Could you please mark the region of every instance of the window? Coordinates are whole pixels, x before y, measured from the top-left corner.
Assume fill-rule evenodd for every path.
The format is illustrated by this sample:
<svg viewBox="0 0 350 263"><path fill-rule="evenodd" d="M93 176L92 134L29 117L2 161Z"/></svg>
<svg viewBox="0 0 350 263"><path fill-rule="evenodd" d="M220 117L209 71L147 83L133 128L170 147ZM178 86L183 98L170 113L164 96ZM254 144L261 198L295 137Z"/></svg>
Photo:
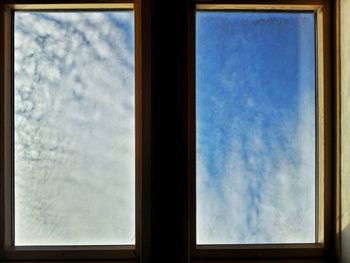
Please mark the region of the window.
<svg viewBox="0 0 350 263"><path fill-rule="evenodd" d="M134 39L133 10L119 10L104 12L76 12L14 11L14 18L14 193L15 245L135 245L135 134Z"/></svg>
<svg viewBox="0 0 350 263"><path fill-rule="evenodd" d="M315 243L315 171L315 129L315 50L314 13L252 12L242 12L196 11L196 124L197 231L197 244L311 243Z"/></svg>
<svg viewBox="0 0 350 263"><path fill-rule="evenodd" d="M140 78L140 58L139 1L115 2L110 3L50 4L28 3L24 5L14 2L2 5L2 19L5 30L2 42L4 50L4 82L2 88L6 122L3 139L6 162L2 176L5 185L3 198L4 220L2 251L5 259L29 258L34 259L89 259L96 258L136 260L139 254L140 226L140 200L142 132L142 106Z"/></svg>
<svg viewBox="0 0 350 263"><path fill-rule="evenodd" d="M259 1L223 0L169 0L160 2L153 0L28 0L3 0L0 5L0 182L0 260L6 262L30 261L61 262L112 262L129 263L168 262L173 263L264 262L338 262L335 255L339 209L338 192L336 185L339 157L338 130L335 125L338 120L337 96L337 52L331 53L335 44L337 13L333 13L337 1L321 0L265 0ZM109 148L106 139L124 123L119 116L115 127L109 120L118 114L116 108L106 106L114 100L116 106L125 97L134 102L134 131L122 128L126 138L134 138L134 153L123 151L130 163L133 155L135 163L134 222L135 237L120 239L111 230L110 221L120 224L113 210L117 203L98 201L99 213L91 212L95 218L100 218L105 224L99 233L99 225L87 226L86 222L94 222L87 217L74 222L73 217L80 218L76 199L69 200L66 229L82 230L84 240L76 240L71 232L64 243L55 232L48 242L19 242L16 224L23 218L16 210L17 195L22 195L19 183L17 160L28 165L27 160L17 158L15 146L17 133L21 133L15 122L27 104L16 99L16 92L22 92L22 87L15 69L21 50L26 54L31 48L16 49L16 23L24 23L28 19L47 19L56 25L72 20L72 32L85 21L87 30L95 27L90 37L97 36L95 50L72 59L80 68L91 68L93 58L102 61L89 75L91 82L85 81L93 94L102 87L110 96L95 95L88 96L96 110L89 111L90 104L81 100L81 93L68 88L55 89L54 97L49 86L47 94L42 86L38 86L36 98L45 105L47 97L53 102L47 107L64 104L65 114L61 115L54 111L45 111L44 117L52 120L49 127L58 127L57 120L72 118L72 124L61 127L65 133L72 133L82 125L96 125L96 129L87 131L70 144L65 141L67 136L59 139L63 146L71 147L69 162L64 162L57 168L56 179L62 170L79 171L78 167L95 178L102 178L110 171L119 170L120 164L116 151L111 154L116 161L109 162L105 155L94 157L100 147ZM301 93L295 93L296 75L309 81L307 108L310 123L301 125L301 130L311 132L307 156L314 160L304 164L314 172L307 173L312 184L304 187L312 190L302 192L315 200L302 201L302 205L315 206L307 222L308 239L296 238L286 240L280 231L275 237L273 228L268 238L236 240L223 236L234 229L224 223L232 219L217 216L215 201L206 213L217 221L209 227L205 227L206 218L198 217L197 185L200 174L197 165L200 152L213 160L203 162L210 174L222 174L222 165L216 160L223 157L222 148L233 149L232 145L213 140L209 150L206 136L212 138L212 133L220 133L225 138L225 130L209 121L206 133L200 127L211 115L214 119L227 112L214 103L208 109L209 94L241 103L229 115L242 108L247 111L253 103L262 107L276 106L282 95L271 93L270 100L249 101L242 90L234 97L229 89L223 97L222 85L208 92L215 77L214 71L208 71L208 65L215 69L216 63L197 64L201 58L200 52L219 62L223 57L231 68L245 66L247 74L243 81L249 82L252 71L249 61L253 56L255 66L265 67L270 76L282 76L279 80L272 80L273 87L292 82L284 102L280 104L279 118L285 108L292 117L300 113L297 102ZM125 58L131 49L119 50L120 42L111 40L117 30L126 32L128 25L115 18L121 13L133 16L129 21L133 23L133 37L124 35L123 42L133 45L134 65L129 64L120 76L115 66L119 58ZM110 76L118 82L132 67L134 71L134 95L124 96L107 92L115 84L108 81ZM259 63L272 50L267 47L265 56L258 51L267 43L276 46L276 65ZM60 28L43 27L41 22L36 25L46 34L57 36L55 44L60 45L64 35ZM31 41L41 43L43 52L38 52L45 60L50 54L47 49L49 38L36 35ZM50 70L40 68L41 77L55 80L58 64L54 64ZM81 55L88 50L76 47L81 38L71 37L69 50ZM203 195L206 201L223 192L212 188L209 181ZM285 160L289 161L298 149L287 143L283 147ZM284 30L269 30L259 22L273 19ZM255 120L251 120L245 127L232 125L240 134L249 133ZM260 224L251 222L241 235L258 232ZM203 239L197 231L209 230L216 235L215 240ZM69 72L67 82L79 83L79 71ZM252 31L256 25L266 38L257 42ZM96 25L106 14L116 24L114 28L104 21L97 29ZM287 66L279 61L288 57L294 58L297 53L298 61ZM110 40L114 50L106 53L102 47L106 39ZM232 33L239 22L247 29L241 35ZM278 188L272 187L270 200L289 195L286 190L281 196L274 193ZM104 189L115 188L107 182L90 182ZM255 76L268 87L271 80L260 73ZM223 35L230 32L225 41L216 42L220 29ZM256 86L251 85L251 93L255 100L260 93ZM67 189L71 197L77 195L73 182ZM274 127L281 128L280 123L286 123L288 119L276 118ZM265 156L273 163L280 154L270 157L266 154L271 148L266 147ZM79 196L83 203L94 206L96 199L88 200ZM23 198L23 211L34 203ZM117 192L106 190L102 195L117 196ZM94 166L95 160L104 172L102 176ZM96 122L98 112L104 112L100 123ZM252 221L254 212L243 211ZM241 52L236 52L232 45L241 45ZM120 103L132 111L131 103ZM77 145L91 144L92 150ZM298 124L288 124L294 132ZM77 160L75 156L83 156L84 163ZM217 26L217 19L223 23L222 29ZM85 122L77 119L86 113ZM277 210L278 214L284 215L286 209ZM237 76L223 72L230 77L226 82ZM60 55L58 46L52 53ZM29 72L32 68L27 67L20 72ZM236 118L244 120L243 115L236 114ZM249 191L256 193L257 189L251 186ZM130 167L127 160L120 165ZM33 151L34 159L41 155ZM267 136L270 144L277 143ZM199 35L198 28L206 29ZM48 222L39 218L39 224ZM313 70L303 71L303 66ZM236 55L240 57L235 61L231 62ZM37 143L51 144L43 140ZM253 39L254 43L243 45ZM60 187L56 182L50 186ZM288 180L299 187L296 181ZM89 63L76 63L83 60ZM269 225L267 221L262 229Z"/></svg>
<svg viewBox="0 0 350 263"><path fill-rule="evenodd" d="M329 230L324 220L329 217L326 184L329 188L331 175L327 169L330 161L325 153L331 149L324 137L329 125L323 121L329 113L330 100L324 94L329 93L328 74L324 62L327 57L327 26L325 16L327 12L327 2L297 4L289 2L283 5L279 3L259 4L251 3L240 4L204 3L197 1L191 18L194 25L191 29L193 37L190 41L191 50L195 55L190 62L191 71L195 78L190 78L189 113L190 151L191 203L191 242L192 256L197 259L251 257L245 250L254 249L256 255L272 255L274 250L283 248L285 253L293 252L294 256L299 257L314 253L320 254L328 246Z"/></svg>

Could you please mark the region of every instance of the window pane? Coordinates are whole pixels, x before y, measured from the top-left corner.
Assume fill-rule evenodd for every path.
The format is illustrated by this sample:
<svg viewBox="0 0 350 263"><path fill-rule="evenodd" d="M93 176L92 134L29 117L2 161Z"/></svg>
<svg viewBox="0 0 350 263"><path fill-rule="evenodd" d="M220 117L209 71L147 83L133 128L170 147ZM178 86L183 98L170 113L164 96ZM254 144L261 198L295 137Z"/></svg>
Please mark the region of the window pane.
<svg viewBox="0 0 350 263"><path fill-rule="evenodd" d="M315 181L316 123L315 105L316 101L315 84L315 21L313 13L258 12L200 12L196 13L196 146L197 210L197 244L315 243Z"/></svg>
<svg viewBox="0 0 350 263"><path fill-rule="evenodd" d="M16 12L14 25L15 65L14 105L15 187L15 245L102 245L135 244L135 129L134 32L133 11L114 11L107 12Z"/></svg>

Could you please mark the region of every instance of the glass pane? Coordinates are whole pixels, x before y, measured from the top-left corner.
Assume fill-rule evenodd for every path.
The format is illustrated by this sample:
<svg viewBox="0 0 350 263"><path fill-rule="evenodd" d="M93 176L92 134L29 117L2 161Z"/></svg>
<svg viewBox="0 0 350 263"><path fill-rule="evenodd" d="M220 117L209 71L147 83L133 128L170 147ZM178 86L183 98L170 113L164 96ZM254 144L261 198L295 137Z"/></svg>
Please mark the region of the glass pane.
<svg viewBox="0 0 350 263"><path fill-rule="evenodd" d="M316 123L315 104L316 100L315 85L315 19L313 13L243 12L197 12L196 17L196 146L197 210L197 244L315 243L315 159Z"/></svg>
<svg viewBox="0 0 350 263"><path fill-rule="evenodd" d="M15 177L15 245L104 245L135 244L135 129L134 32L133 11L105 12L16 12L14 25L15 57L14 115Z"/></svg>

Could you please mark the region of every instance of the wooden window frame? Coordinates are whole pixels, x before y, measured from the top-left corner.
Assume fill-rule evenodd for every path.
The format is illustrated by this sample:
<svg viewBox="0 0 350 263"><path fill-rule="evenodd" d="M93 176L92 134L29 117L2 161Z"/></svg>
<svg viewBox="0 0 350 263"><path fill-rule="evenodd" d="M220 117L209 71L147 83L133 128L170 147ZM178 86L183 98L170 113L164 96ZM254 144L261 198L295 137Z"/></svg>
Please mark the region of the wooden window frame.
<svg viewBox="0 0 350 263"><path fill-rule="evenodd" d="M147 19L146 14L141 18L141 8L144 0L81 0L75 1L59 0L55 1L35 0L24 1L8 0L0 4L0 16L1 38L0 45L1 81L0 85L1 101L0 118L1 122L0 141L1 150L0 195L0 260L7 260L11 261L18 260L97 260L116 260L120 262L139 262L141 247L145 246L141 241L141 231L147 231L147 217L141 217L141 206L149 198L147 194L149 185L147 178L149 174L149 155L150 131L148 123L150 109L149 98L148 79L143 66L148 64L147 54L141 59L146 43L142 45L143 37L146 31L142 32L141 27L142 19ZM135 73L135 196L135 245L87 245L77 246L73 245L61 246L14 246L14 199L13 194L14 190L13 145L13 118L14 104L13 99L14 63L13 59L14 53L14 31L13 24L14 14L16 10L23 11L48 11L67 10L74 11L129 10L134 10Z"/></svg>
<svg viewBox="0 0 350 263"><path fill-rule="evenodd" d="M332 196L333 188L332 148L331 140L332 132L332 98L331 81L330 30L330 1L326 0L307 1L289 0L278 0L274 1L268 0L257 1L251 0L244 1L236 0L227 1L215 0L194 0L191 5L191 9L189 13L189 74L188 102L189 114L188 118L189 140L189 178L190 192L189 202L190 226L190 253L194 263L203 260L210 260L257 259L268 258L272 259L289 258L325 259L333 249L332 238L332 219ZM219 245L196 245L196 238L196 152L195 142L196 144L195 81L195 15L197 10L202 11L279 11L283 12L310 11L315 12L316 72L316 124L317 130L316 153L316 244L251 244Z"/></svg>
<svg viewBox="0 0 350 263"><path fill-rule="evenodd" d="M6 88L11 82L9 76L11 68L8 63L10 59L8 36L11 32L4 10L4 5L21 4L92 4L129 3L134 1L102 0L3 0L0 4L0 261L9 262L18 262L22 260L53 262L130 262L153 263L157 262L178 263L185 263L284 262L329 262L336 263L335 250L340 256L339 189L339 162L340 158L339 133L340 125L339 114L339 0L175 0L135 0L139 9L139 33L134 36L139 39L140 66L137 71L142 89L141 103L142 123L139 139L141 143L139 153L142 157L138 167L143 172L140 184L140 214L139 245L135 256L126 255L119 251L96 250L92 247L70 250L68 247L62 250L46 249L42 250L10 251L6 248L5 235L8 235L10 222L5 216L11 209L8 204L8 196L5 192L8 184L4 177L5 167L10 159L5 150L8 138L9 102L4 95ZM193 210L192 210L194 182L189 175L193 165L193 156L191 150L193 122L194 75L194 13L196 4L221 4L306 5L312 3L318 5L325 2L324 17L324 79L325 87L324 100L325 114L324 118L325 170L325 216L325 238L323 247L309 248L294 246L293 248L280 246L276 247L262 246L253 248L249 246L204 249L197 253L193 246Z"/></svg>

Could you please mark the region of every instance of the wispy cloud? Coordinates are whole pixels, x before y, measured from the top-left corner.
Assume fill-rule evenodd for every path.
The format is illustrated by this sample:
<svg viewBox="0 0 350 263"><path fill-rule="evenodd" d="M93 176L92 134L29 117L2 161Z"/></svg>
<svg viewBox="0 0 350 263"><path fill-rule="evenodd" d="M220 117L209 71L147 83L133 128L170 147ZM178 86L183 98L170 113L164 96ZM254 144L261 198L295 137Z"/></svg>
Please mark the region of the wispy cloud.
<svg viewBox="0 0 350 263"><path fill-rule="evenodd" d="M313 14L239 13L198 13L197 18L197 220L197 243L202 244L294 243L315 242L315 118L314 47Z"/></svg>
<svg viewBox="0 0 350 263"><path fill-rule="evenodd" d="M50 13L16 13L15 18L15 212L15 237L16 245L123 244L133 244L135 231L134 148L134 77L133 12Z"/></svg>

